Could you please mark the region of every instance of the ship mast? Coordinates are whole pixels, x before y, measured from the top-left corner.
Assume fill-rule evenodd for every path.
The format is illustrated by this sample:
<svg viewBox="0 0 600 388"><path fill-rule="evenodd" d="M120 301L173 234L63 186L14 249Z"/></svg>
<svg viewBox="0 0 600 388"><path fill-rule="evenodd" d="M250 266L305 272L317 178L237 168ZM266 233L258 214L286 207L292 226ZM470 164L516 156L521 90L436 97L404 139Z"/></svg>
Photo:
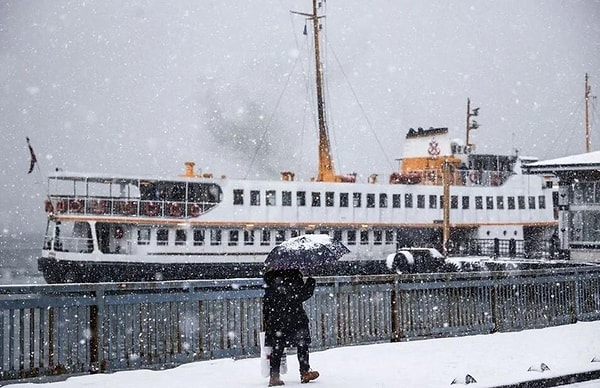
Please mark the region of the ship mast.
<svg viewBox="0 0 600 388"><path fill-rule="evenodd" d="M297 12L292 12L306 17L312 22L313 26L316 82L317 104L319 135L319 169L316 181L334 182L338 180L335 173L331 152L328 129L327 125L326 116L325 100L323 89L323 70L320 57L320 41L319 36L320 26L319 19L324 17L317 14L317 0L312 0L312 14Z"/></svg>
<svg viewBox="0 0 600 388"><path fill-rule="evenodd" d="M586 153L590 153L590 132L589 111L589 102L591 95L591 87L589 84L589 78L587 72L585 75L585 133L586 149Z"/></svg>

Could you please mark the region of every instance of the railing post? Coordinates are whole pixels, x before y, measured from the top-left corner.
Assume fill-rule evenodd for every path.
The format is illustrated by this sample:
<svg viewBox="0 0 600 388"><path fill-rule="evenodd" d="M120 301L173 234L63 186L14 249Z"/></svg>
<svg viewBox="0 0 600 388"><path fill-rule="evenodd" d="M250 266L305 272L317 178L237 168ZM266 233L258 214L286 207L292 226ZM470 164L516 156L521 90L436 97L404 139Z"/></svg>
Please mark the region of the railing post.
<svg viewBox="0 0 600 388"><path fill-rule="evenodd" d="M96 304L90 306L90 339L89 343L90 349L90 361L89 372L92 374L105 371L106 367L101 360L102 356L102 322L104 310L104 288L99 286L96 290L95 295Z"/></svg>
<svg viewBox="0 0 600 388"><path fill-rule="evenodd" d="M490 307L491 315L493 326L490 333L495 333L500 330L500 326L498 308L498 286L496 281L492 277L492 282L490 286Z"/></svg>
<svg viewBox="0 0 600 388"><path fill-rule="evenodd" d="M500 254L500 242L498 238L494 238L493 243L493 256L496 258L498 258Z"/></svg>
<svg viewBox="0 0 600 388"><path fill-rule="evenodd" d="M54 344L55 338L54 334L55 320L55 314L54 307L49 307L48 310L48 368L53 374L55 365L54 364L54 359L55 355L54 350Z"/></svg>
<svg viewBox="0 0 600 388"><path fill-rule="evenodd" d="M513 238L512 237L509 241L509 255L511 258L515 258L516 256L516 240Z"/></svg>
<svg viewBox="0 0 600 388"><path fill-rule="evenodd" d="M398 287L398 276L395 276L392 286L390 299L391 303L391 338L391 342L396 342L400 341L400 336L399 329L400 325L399 312L399 307L398 294L399 296Z"/></svg>
<svg viewBox="0 0 600 388"><path fill-rule="evenodd" d="M576 269L575 273L574 280L570 283L574 289L572 293L573 297L571 312L572 317L571 322L575 323L580 320L582 315L581 312L581 308L580 303L582 295L581 296L581 291L583 287L581 286L582 278L581 274ZM585 277L585 275L582 276Z"/></svg>

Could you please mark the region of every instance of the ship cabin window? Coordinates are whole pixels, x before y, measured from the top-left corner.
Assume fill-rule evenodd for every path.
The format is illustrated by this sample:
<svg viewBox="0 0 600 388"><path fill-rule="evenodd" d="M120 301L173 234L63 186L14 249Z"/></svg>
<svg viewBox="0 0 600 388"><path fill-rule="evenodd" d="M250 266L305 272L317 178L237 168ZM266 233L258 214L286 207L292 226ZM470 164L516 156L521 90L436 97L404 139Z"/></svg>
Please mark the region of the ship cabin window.
<svg viewBox="0 0 600 388"><path fill-rule="evenodd" d="M357 208L360 207L361 207L361 193L355 192L353 194L353 207Z"/></svg>
<svg viewBox="0 0 600 388"><path fill-rule="evenodd" d="M292 204L292 195L291 191L283 191L282 194L282 206L291 206Z"/></svg>
<svg viewBox="0 0 600 388"><path fill-rule="evenodd" d="M187 234L185 230L183 229L177 229L175 235L175 245L181 246L186 245L187 239Z"/></svg>
<svg viewBox="0 0 600 388"><path fill-rule="evenodd" d="M326 192L325 203L326 206L329 207L333 207L334 205L334 192Z"/></svg>
<svg viewBox="0 0 600 388"><path fill-rule="evenodd" d="M470 207L470 197L468 196L462 196L462 209L469 209Z"/></svg>
<svg viewBox="0 0 600 388"><path fill-rule="evenodd" d="M371 193L368 193L367 196L367 208L374 208L375 206L375 194Z"/></svg>
<svg viewBox="0 0 600 388"><path fill-rule="evenodd" d="M156 230L156 235L157 245L161 246L168 245L168 229L161 228Z"/></svg>
<svg viewBox="0 0 600 388"><path fill-rule="evenodd" d="M409 193L406 193L405 196L405 208L412 208L413 206L413 195Z"/></svg>
<svg viewBox="0 0 600 388"><path fill-rule="evenodd" d="M140 181L140 198L143 200L153 201L158 200L174 202L182 202L186 200L186 183L182 182Z"/></svg>
<svg viewBox="0 0 600 388"><path fill-rule="evenodd" d="M600 190L597 186L595 189L595 182L578 182L580 183L575 183L572 187L574 198L572 201L573 203L578 205L583 204L592 204L597 202L594 198L596 194L600 194Z"/></svg>
<svg viewBox="0 0 600 388"><path fill-rule="evenodd" d="M205 231L201 229L194 229L193 232L193 245L196 246L200 246L204 245L205 239Z"/></svg>
<svg viewBox="0 0 600 388"><path fill-rule="evenodd" d="M238 245L239 237L239 231L237 230L230 230L229 232L229 236L228 245L231 246L236 246Z"/></svg>
<svg viewBox="0 0 600 388"><path fill-rule="evenodd" d="M497 196L496 199L496 205L497 209L501 210L504 209L504 200L503 196Z"/></svg>
<svg viewBox="0 0 600 388"><path fill-rule="evenodd" d="M276 206L276 194L275 190L268 190L266 191L265 202L267 206Z"/></svg>
<svg viewBox="0 0 600 388"><path fill-rule="evenodd" d="M529 196L528 199L528 205L529 209L535 209L536 207L535 200L535 196Z"/></svg>
<svg viewBox="0 0 600 388"><path fill-rule="evenodd" d="M541 194L538 198L539 205L539 209L544 209L546 208L546 204L545 197L542 195Z"/></svg>
<svg viewBox="0 0 600 388"><path fill-rule="evenodd" d="M320 207L321 205L321 193L319 192L312 192L312 207Z"/></svg>
<svg viewBox="0 0 600 388"><path fill-rule="evenodd" d="M339 206L342 207L348 207L349 205L349 194L347 193L340 193L339 198Z"/></svg>
<svg viewBox="0 0 600 388"><path fill-rule="evenodd" d="M369 231L367 230L361 230L360 233L360 244L363 245L367 245L369 242Z"/></svg>
<svg viewBox="0 0 600 388"><path fill-rule="evenodd" d="M186 197L186 184L182 182L173 182L168 184L167 196L166 201L181 202L185 201Z"/></svg>
<svg viewBox="0 0 600 388"><path fill-rule="evenodd" d="M245 230L244 233L244 245L254 245L254 230Z"/></svg>
<svg viewBox="0 0 600 388"><path fill-rule="evenodd" d="M394 231L392 230L386 230L385 233L385 243L386 245L390 245L394 243Z"/></svg>
<svg viewBox="0 0 600 388"><path fill-rule="evenodd" d="M479 210L483 209L483 201L482 196L476 196L475 199L475 208Z"/></svg>
<svg viewBox="0 0 600 388"><path fill-rule="evenodd" d="M508 197L507 198L507 206L509 210L514 210L516 208L515 205L515 198L514 196L510 196Z"/></svg>
<svg viewBox="0 0 600 388"><path fill-rule="evenodd" d="M138 229L137 234L137 244L140 245L149 245L151 232L150 228L141 228L143 229Z"/></svg>
<svg viewBox="0 0 600 388"><path fill-rule="evenodd" d="M298 206L306 206L306 193L303 191L297 191L296 195L297 205Z"/></svg>
<svg viewBox="0 0 600 388"><path fill-rule="evenodd" d="M244 203L244 190L242 189L234 189L233 192L233 204L236 205L243 205Z"/></svg>
<svg viewBox="0 0 600 388"><path fill-rule="evenodd" d="M222 193L221 189L218 185L212 184L188 183L187 190L187 197L189 202L217 203L221 200ZM179 201L173 198L172 201ZM183 182L182 185L186 185ZM183 202L183 199L179 200Z"/></svg>
<svg viewBox="0 0 600 388"><path fill-rule="evenodd" d="M342 231L340 230L334 230L333 235L333 240L338 241L342 241Z"/></svg>
<svg viewBox="0 0 600 388"><path fill-rule="evenodd" d="M437 196L435 195L429 195L429 208L433 209L437 208Z"/></svg>
<svg viewBox="0 0 600 388"><path fill-rule="evenodd" d="M348 245L356 245L356 231L354 230L348 230L347 233L347 241Z"/></svg>
<svg viewBox="0 0 600 388"><path fill-rule="evenodd" d="M284 242L285 240L285 230L277 230L276 233L275 238L275 242L276 244L280 244Z"/></svg>
<svg viewBox="0 0 600 388"><path fill-rule="evenodd" d="M387 194L383 193L380 193L379 196L379 207L382 208L387 208L388 206L388 199Z"/></svg>
<svg viewBox="0 0 600 388"><path fill-rule="evenodd" d="M250 205L253 206L259 206L260 204L260 191L255 190L251 190L250 193Z"/></svg>
<svg viewBox="0 0 600 388"><path fill-rule="evenodd" d="M270 239L271 235L269 230L265 229L263 229L261 235L261 244L262 246L266 246L270 245Z"/></svg>
<svg viewBox="0 0 600 388"><path fill-rule="evenodd" d="M141 200L151 200L149 201L159 200L159 190L156 182L144 181L140 181L140 196Z"/></svg>
<svg viewBox="0 0 600 388"><path fill-rule="evenodd" d="M211 229L210 232L210 244L214 246L217 246L222 244L222 230L218 229Z"/></svg>
<svg viewBox="0 0 600 388"><path fill-rule="evenodd" d="M523 196L518 196L518 208L522 210L525 209L525 197Z"/></svg>
<svg viewBox="0 0 600 388"><path fill-rule="evenodd" d="M401 208L401 194L393 194L392 197L392 207L395 208Z"/></svg>
<svg viewBox="0 0 600 388"><path fill-rule="evenodd" d="M457 209L458 207L458 196L454 195L451 195L450 200L450 205L451 209Z"/></svg>
<svg viewBox="0 0 600 388"><path fill-rule="evenodd" d="M486 209L489 210L493 210L494 208L494 204L493 197L491 196L486 196Z"/></svg>
<svg viewBox="0 0 600 388"><path fill-rule="evenodd" d="M417 196L417 208L421 208L419 209L425 208L425 195L420 194L418 195Z"/></svg>
<svg viewBox="0 0 600 388"><path fill-rule="evenodd" d="M382 245L383 239L383 231L381 230L375 230L374 229L373 234L374 245Z"/></svg>

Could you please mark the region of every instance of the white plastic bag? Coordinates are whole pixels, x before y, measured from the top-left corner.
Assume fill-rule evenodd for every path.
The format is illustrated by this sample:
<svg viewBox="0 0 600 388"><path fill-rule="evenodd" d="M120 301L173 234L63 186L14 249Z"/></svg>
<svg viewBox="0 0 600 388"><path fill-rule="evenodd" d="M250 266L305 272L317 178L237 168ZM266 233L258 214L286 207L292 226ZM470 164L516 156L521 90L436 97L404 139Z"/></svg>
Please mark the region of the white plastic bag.
<svg viewBox="0 0 600 388"><path fill-rule="evenodd" d="M260 347L260 351L261 373L262 377L269 377L270 373L270 358L272 350L271 346L265 346L265 332L260 332L259 335Z"/></svg>
<svg viewBox="0 0 600 388"><path fill-rule="evenodd" d="M261 371L261 375L264 377L270 377L270 359L272 351L272 347L268 346L265 346L265 332L259 332L260 351ZM287 354L285 349L281 359L280 370L280 374L287 374Z"/></svg>

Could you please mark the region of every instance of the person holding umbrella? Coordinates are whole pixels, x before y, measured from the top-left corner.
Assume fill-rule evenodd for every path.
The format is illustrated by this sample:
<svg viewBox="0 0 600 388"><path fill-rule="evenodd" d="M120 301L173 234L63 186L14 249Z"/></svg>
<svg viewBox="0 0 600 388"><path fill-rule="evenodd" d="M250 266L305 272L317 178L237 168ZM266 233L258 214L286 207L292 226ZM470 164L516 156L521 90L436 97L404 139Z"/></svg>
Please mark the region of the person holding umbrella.
<svg viewBox="0 0 600 388"><path fill-rule="evenodd" d="M319 373L310 369L308 348L311 341L308 317L303 307L303 302L312 297L315 287L315 278L309 277L304 281L301 271L316 271L338 260L350 250L338 241L332 240L327 234L311 234L292 238L275 247L266 257L264 278L265 286L265 293L263 301L263 310L265 329L265 345L272 347L270 362L270 375L269 386L279 386L285 384L280 378L280 371L281 359L286 346L297 346L297 354L300 366L300 373L301 383L307 383L319 377Z"/></svg>
<svg viewBox="0 0 600 388"><path fill-rule="evenodd" d="M315 287L315 278L309 277L304 281L301 272L297 269L288 269L284 270L267 270L264 275L265 287L265 293L263 301L263 309L265 328L265 345L273 347L270 359L270 372L269 387L285 385L280 376L280 366L285 347L295 346L300 367L300 375L301 383L307 383L319 377L319 372L310 369L309 358L309 345L311 341L308 317L303 307L303 302L312 297Z"/></svg>

